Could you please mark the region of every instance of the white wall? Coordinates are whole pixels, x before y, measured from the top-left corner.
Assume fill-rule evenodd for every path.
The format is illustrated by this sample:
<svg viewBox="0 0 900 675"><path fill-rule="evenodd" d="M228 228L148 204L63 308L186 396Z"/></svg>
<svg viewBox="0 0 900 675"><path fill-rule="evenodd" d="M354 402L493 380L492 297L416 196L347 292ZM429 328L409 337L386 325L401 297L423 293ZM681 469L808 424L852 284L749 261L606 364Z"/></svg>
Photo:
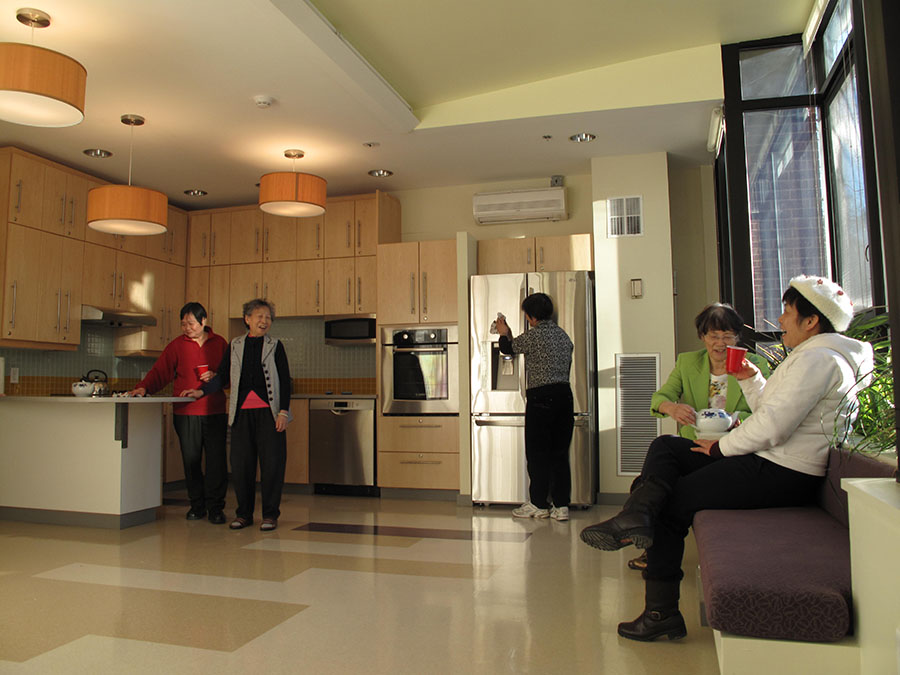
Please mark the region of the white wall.
<svg viewBox="0 0 900 675"><path fill-rule="evenodd" d="M615 390L615 354L620 353L660 353L660 373L664 378L674 366L674 322L668 167L665 152L640 155L594 158L592 162L592 176L594 252L597 297L598 387L598 420L600 451L600 490L602 502L605 495L627 493L632 477L617 475L616 403ZM606 198L638 195L643 196L644 236L609 239L606 235ZM643 279L644 297L632 300L629 291L631 278Z"/></svg>

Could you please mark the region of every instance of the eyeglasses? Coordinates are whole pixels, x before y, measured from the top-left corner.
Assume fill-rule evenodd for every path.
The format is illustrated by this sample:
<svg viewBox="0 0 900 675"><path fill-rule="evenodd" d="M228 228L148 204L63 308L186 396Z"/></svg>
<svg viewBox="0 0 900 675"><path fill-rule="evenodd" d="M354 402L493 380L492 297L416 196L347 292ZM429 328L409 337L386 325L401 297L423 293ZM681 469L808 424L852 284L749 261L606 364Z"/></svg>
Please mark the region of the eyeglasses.
<svg viewBox="0 0 900 675"><path fill-rule="evenodd" d="M719 342L723 342L727 344L733 344L737 342L738 336L732 332L710 332L703 335L705 341L712 343Z"/></svg>

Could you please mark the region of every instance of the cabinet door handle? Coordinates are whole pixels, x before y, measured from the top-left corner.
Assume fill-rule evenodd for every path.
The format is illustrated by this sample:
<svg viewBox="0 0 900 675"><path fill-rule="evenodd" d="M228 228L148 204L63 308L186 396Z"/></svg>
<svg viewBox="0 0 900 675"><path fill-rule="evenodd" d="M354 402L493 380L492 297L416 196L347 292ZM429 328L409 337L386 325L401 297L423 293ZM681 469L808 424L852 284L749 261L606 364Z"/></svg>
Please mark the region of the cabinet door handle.
<svg viewBox="0 0 900 675"><path fill-rule="evenodd" d="M542 246L540 247L539 248L539 264L542 265L544 264L544 247Z"/></svg>
<svg viewBox="0 0 900 675"><path fill-rule="evenodd" d="M264 289L263 298L267 298L268 296L268 291L267 293L268 285L266 281L264 284Z"/></svg>
<svg viewBox="0 0 900 675"><path fill-rule="evenodd" d="M320 303L320 282L317 278L315 285L315 306L318 310Z"/></svg>
<svg viewBox="0 0 900 675"><path fill-rule="evenodd" d="M398 428L408 428L415 429L430 428L441 429L443 425L437 424L400 424Z"/></svg>
<svg viewBox="0 0 900 675"><path fill-rule="evenodd" d="M11 329L15 329L16 308L17 304L17 280L14 280L12 284L13 296L12 301L11 318L10 322L11 326Z"/></svg>
<svg viewBox="0 0 900 675"><path fill-rule="evenodd" d="M357 306L361 309L362 304L361 287L361 277L357 277Z"/></svg>
<svg viewBox="0 0 900 675"><path fill-rule="evenodd" d="M258 298L259 296L258 294L259 286L258 282L255 282L254 287L255 288L254 293L254 297Z"/></svg>
<svg viewBox="0 0 900 675"><path fill-rule="evenodd" d="M430 461L424 460L401 460L401 464L431 465L439 465L443 462L439 461L432 460Z"/></svg>
<svg viewBox="0 0 900 675"><path fill-rule="evenodd" d="M124 279L124 272L122 272L120 276L120 280L119 297L122 300L124 300L124 286L125 288Z"/></svg>
<svg viewBox="0 0 900 675"><path fill-rule="evenodd" d="M21 179L16 183L17 189L17 199L15 209L17 214L21 211L22 194L23 180Z"/></svg>
<svg viewBox="0 0 900 675"><path fill-rule="evenodd" d="M410 278L410 313L415 315L415 275L411 273Z"/></svg>
<svg viewBox="0 0 900 675"><path fill-rule="evenodd" d="M75 202L75 198L73 197L70 201L71 211L69 220L69 224L74 227L74 218L76 205Z"/></svg>
<svg viewBox="0 0 900 675"><path fill-rule="evenodd" d="M65 196L61 196L61 200L60 224L63 228L65 224L65 217L66 209Z"/></svg>
<svg viewBox="0 0 900 675"><path fill-rule="evenodd" d="M357 252L360 253L361 251L361 221L357 220L357 229L356 244Z"/></svg>
<svg viewBox="0 0 900 675"><path fill-rule="evenodd" d="M351 281L348 277L347 282L347 303L346 303L348 307L352 306L351 295Z"/></svg>
<svg viewBox="0 0 900 675"><path fill-rule="evenodd" d="M427 279L427 272L422 272L422 294L423 298L422 309L423 315L427 313L428 294Z"/></svg>
<svg viewBox="0 0 900 675"><path fill-rule="evenodd" d="M268 260L269 246L269 234L270 230L267 228L264 233L264 252Z"/></svg>
<svg viewBox="0 0 900 675"><path fill-rule="evenodd" d="M216 234L214 231L211 235L210 260L215 260L216 242Z"/></svg>
<svg viewBox="0 0 900 675"><path fill-rule="evenodd" d="M67 303L67 310L65 331L66 333L70 332L70 325L71 303L71 291L66 291Z"/></svg>
<svg viewBox="0 0 900 675"><path fill-rule="evenodd" d="M255 228L255 253L259 253L260 251L260 232L259 228Z"/></svg>
<svg viewBox="0 0 900 675"><path fill-rule="evenodd" d="M530 265L532 261L532 251L531 247L528 247L527 250L526 262L529 266Z"/></svg>
<svg viewBox="0 0 900 675"><path fill-rule="evenodd" d="M315 245L315 251L318 253L320 250L320 224L318 223L316 224Z"/></svg>
<svg viewBox="0 0 900 675"><path fill-rule="evenodd" d="M61 320L61 289L57 289L57 316L55 332L58 333L60 332Z"/></svg>
<svg viewBox="0 0 900 675"><path fill-rule="evenodd" d="M117 286L116 284L117 280L117 276L115 272L113 272L112 277L113 281L111 297L115 300L117 290Z"/></svg>
<svg viewBox="0 0 900 675"><path fill-rule="evenodd" d="M347 240L346 247L348 251L352 248L351 243L351 224L348 220L347 222L346 231Z"/></svg>
<svg viewBox="0 0 900 675"><path fill-rule="evenodd" d="M206 258L207 254L206 243L207 237L206 233L201 233L201 258Z"/></svg>

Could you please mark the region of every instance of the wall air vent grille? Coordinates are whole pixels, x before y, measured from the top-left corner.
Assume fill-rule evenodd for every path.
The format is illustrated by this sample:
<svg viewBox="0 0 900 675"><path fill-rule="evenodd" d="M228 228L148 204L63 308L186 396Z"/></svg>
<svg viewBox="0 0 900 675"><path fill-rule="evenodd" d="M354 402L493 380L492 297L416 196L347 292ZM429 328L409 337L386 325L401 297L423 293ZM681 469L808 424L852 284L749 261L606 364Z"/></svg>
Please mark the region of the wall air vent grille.
<svg viewBox="0 0 900 675"><path fill-rule="evenodd" d="M642 200L641 196L623 197L607 199L608 228L608 237L611 238L643 235Z"/></svg>
<svg viewBox="0 0 900 675"><path fill-rule="evenodd" d="M660 433L660 419L653 417L649 413L652 395L659 387L659 354L616 354L617 459L618 457L618 475L639 475L649 445Z"/></svg>

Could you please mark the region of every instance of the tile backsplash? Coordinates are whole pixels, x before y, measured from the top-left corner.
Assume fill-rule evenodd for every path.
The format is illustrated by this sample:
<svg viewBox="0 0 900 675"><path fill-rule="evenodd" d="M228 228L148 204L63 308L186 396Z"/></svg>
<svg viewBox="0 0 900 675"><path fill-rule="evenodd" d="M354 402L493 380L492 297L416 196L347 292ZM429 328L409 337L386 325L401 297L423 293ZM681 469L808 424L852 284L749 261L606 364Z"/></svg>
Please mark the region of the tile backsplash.
<svg viewBox="0 0 900 675"><path fill-rule="evenodd" d="M0 355L5 361L5 393L12 395L46 395L54 393L68 393L68 384L95 368L106 372L115 389L125 389L134 386L152 366L156 359L144 357L117 357L113 355L113 327L86 324L82 326L81 343L76 351L54 351L0 348ZM273 323L269 333L283 342L288 359L296 393L354 392L364 394L375 394L375 345L360 345L337 347L324 344L324 323L322 318L283 318ZM18 368L20 385L9 384L11 368Z"/></svg>

